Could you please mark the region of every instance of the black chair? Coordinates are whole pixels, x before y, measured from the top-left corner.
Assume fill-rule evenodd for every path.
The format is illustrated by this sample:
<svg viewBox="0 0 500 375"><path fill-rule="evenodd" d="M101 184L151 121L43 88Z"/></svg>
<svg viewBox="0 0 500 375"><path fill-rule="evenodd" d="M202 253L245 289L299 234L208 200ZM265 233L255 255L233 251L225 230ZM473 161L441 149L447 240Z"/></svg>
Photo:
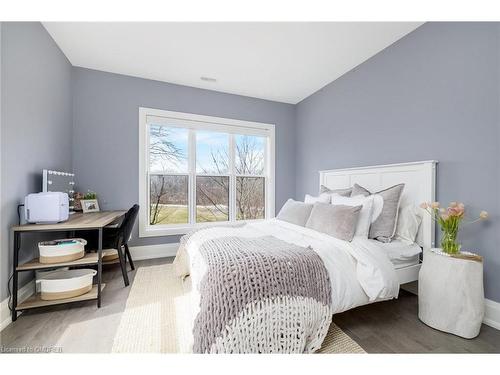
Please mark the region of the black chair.
<svg viewBox="0 0 500 375"><path fill-rule="evenodd" d="M124 216L124 218L117 228L105 228L103 234L103 248L112 248L117 250L120 264L124 280L125 286L129 286L129 283L126 266L127 257L133 271L135 268L129 249L128 242L139 211L139 205L136 204L130 208Z"/></svg>

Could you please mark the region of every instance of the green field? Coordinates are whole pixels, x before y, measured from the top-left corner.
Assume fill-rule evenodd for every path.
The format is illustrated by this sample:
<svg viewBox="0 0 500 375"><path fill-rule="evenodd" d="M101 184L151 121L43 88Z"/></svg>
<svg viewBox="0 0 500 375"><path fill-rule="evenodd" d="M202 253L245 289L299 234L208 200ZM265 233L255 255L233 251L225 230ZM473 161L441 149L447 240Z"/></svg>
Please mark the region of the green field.
<svg viewBox="0 0 500 375"><path fill-rule="evenodd" d="M155 224L179 224L188 223L189 218L188 210L187 206L177 205L159 205L159 212ZM227 216L216 210L212 208L204 206L197 206L197 222L227 221Z"/></svg>

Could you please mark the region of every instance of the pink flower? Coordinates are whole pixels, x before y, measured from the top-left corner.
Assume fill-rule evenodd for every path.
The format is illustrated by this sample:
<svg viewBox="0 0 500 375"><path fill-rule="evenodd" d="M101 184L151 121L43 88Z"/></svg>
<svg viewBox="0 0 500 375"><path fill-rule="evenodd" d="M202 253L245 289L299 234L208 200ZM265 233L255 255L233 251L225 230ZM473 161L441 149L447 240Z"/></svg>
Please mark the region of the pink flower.
<svg viewBox="0 0 500 375"><path fill-rule="evenodd" d="M487 211L481 211L479 215L480 219L485 220L489 217L489 215Z"/></svg>
<svg viewBox="0 0 500 375"><path fill-rule="evenodd" d="M420 207L423 209L427 209L429 206L430 205L426 202L424 202L420 204Z"/></svg>
<svg viewBox="0 0 500 375"><path fill-rule="evenodd" d="M456 207L457 206L457 202L450 202L449 207L452 208Z"/></svg>
<svg viewBox="0 0 500 375"><path fill-rule="evenodd" d="M432 209L436 209L439 208L440 204L439 202L432 202L430 205Z"/></svg>
<svg viewBox="0 0 500 375"><path fill-rule="evenodd" d="M447 215L450 216L460 217L463 216L464 212L464 209L457 206L453 207L449 207L447 211Z"/></svg>

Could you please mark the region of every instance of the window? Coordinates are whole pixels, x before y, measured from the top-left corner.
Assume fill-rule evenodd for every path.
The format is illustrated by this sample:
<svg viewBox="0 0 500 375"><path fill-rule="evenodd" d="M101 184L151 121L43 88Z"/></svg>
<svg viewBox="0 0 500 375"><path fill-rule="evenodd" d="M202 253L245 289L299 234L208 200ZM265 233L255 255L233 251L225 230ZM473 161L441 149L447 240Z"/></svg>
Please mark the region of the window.
<svg viewBox="0 0 500 375"><path fill-rule="evenodd" d="M270 218L274 216L274 125L173 112L144 108L140 108L140 152L139 159L140 179L139 183L140 207L139 220L141 237L182 234L200 225Z"/></svg>

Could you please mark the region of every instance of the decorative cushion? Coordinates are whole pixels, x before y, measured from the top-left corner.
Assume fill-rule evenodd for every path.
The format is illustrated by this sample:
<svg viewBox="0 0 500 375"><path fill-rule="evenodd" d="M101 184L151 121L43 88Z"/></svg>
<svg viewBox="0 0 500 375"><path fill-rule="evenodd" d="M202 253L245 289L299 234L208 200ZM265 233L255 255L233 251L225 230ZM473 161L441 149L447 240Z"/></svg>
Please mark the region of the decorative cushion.
<svg viewBox="0 0 500 375"><path fill-rule="evenodd" d="M362 196L350 197L344 197L337 194L333 194L331 198L331 203L334 205L357 206L362 206L359 216L354 236L359 237L368 238L369 231L371 223L373 205L374 197L372 196L366 197Z"/></svg>
<svg viewBox="0 0 500 375"><path fill-rule="evenodd" d="M390 242L395 234L399 208L401 197L405 184L398 184L378 192L373 193L357 184L354 184L351 194L352 197L361 195L364 196L372 195L381 197L383 201L383 206L381 211L377 218L372 222L369 233L369 238L378 240L382 242Z"/></svg>
<svg viewBox="0 0 500 375"><path fill-rule="evenodd" d="M364 196L368 196L371 195L370 191L369 191L363 187L355 183L351 190L351 192L350 196L352 197L360 195Z"/></svg>
<svg viewBox="0 0 500 375"><path fill-rule="evenodd" d="M339 195L348 197L352 195L351 194L352 188L340 189L330 189L323 185L321 185L320 188L320 194L325 194L323 193L330 194L339 194Z"/></svg>
<svg viewBox="0 0 500 375"><path fill-rule="evenodd" d="M304 203L313 204L317 202L324 203L330 203L331 201L331 196L328 194L323 193L316 197L308 194L305 195Z"/></svg>
<svg viewBox="0 0 500 375"><path fill-rule="evenodd" d="M347 241L352 241L355 231L358 219L362 206L357 206L333 205L318 202L314 204L309 219L307 220L306 227L329 235L336 238Z"/></svg>
<svg viewBox="0 0 500 375"><path fill-rule="evenodd" d="M314 204L308 204L290 199L288 200L281 209L276 218L280 220L284 221L301 226L305 226L310 214Z"/></svg>

